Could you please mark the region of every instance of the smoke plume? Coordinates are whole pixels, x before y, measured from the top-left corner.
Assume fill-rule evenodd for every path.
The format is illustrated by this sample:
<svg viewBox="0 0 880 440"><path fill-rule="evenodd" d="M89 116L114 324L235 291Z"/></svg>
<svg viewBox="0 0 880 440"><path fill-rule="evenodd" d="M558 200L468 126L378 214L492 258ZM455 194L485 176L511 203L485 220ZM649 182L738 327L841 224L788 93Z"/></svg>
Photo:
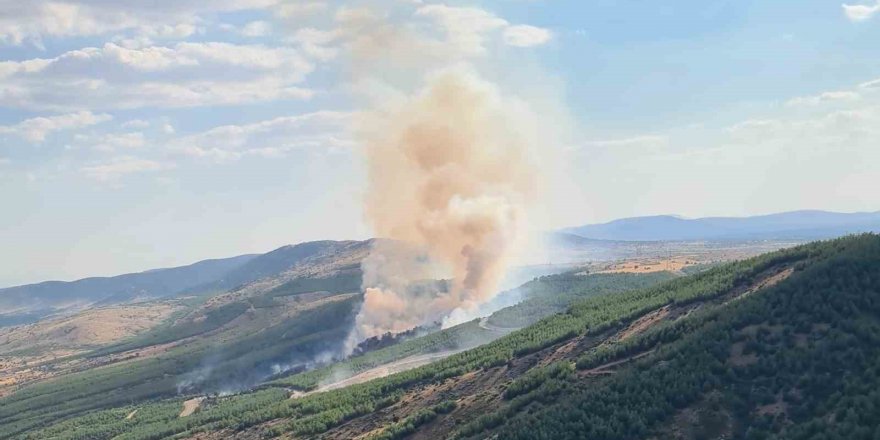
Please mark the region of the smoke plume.
<svg viewBox="0 0 880 440"><path fill-rule="evenodd" d="M370 255L363 263L365 298L350 339L350 344L388 332L400 332L422 324L443 321L445 327L471 318L478 306L492 298L524 233L529 206L536 194L536 173L530 157L535 138L532 121L535 117L521 101L503 96L498 87L482 78L470 68L459 66L438 71L428 76L420 90L395 102L391 107L383 106L363 115L359 132L365 147L368 177L365 205L366 216L378 236L390 239L377 241ZM447 278L446 283L430 283L425 280Z"/></svg>

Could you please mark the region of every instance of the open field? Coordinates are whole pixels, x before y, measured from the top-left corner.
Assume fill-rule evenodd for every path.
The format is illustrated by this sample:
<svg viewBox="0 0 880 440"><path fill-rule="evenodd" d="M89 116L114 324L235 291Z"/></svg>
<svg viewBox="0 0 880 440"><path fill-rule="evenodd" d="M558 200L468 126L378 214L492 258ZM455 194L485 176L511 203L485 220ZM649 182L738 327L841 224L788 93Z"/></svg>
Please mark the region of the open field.
<svg viewBox="0 0 880 440"><path fill-rule="evenodd" d="M111 343L133 336L153 327L168 317L181 307L173 302L150 302L152 303L114 306L86 310L71 316L45 319L37 323L14 327L0 328L0 355L23 350L38 351L45 348L63 347L67 349L86 349Z"/></svg>
<svg viewBox="0 0 880 440"><path fill-rule="evenodd" d="M0 396L8 394L17 386L40 381L65 374L130 359L141 355L141 353L123 353L102 358L88 358L80 356L97 347L133 337L158 325L182 307L174 302L157 302L141 304L114 306L87 310L71 316L46 319L33 324L0 329Z"/></svg>
<svg viewBox="0 0 880 440"><path fill-rule="evenodd" d="M599 273L648 273L664 271L679 273L685 268L701 264L696 261L685 258L671 258L667 259L657 258L654 259L626 260L609 264L596 272Z"/></svg>

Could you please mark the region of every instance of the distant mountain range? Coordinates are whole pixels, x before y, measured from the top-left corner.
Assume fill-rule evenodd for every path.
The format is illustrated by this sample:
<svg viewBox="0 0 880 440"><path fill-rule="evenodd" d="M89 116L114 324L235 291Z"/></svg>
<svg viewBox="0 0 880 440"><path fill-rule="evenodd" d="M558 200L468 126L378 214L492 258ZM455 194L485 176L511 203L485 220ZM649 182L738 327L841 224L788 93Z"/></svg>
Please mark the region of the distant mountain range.
<svg viewBox="0 0 880 440"><path fill-rule="evenodd" d="M639 241L741 240L780 239L801 239L808 240L835 237L852 233L869 232L880 232L880 211L867 213L841 213L813 210L804 210L767 215L744 217L713 217L690 219L667 215L627 218L615 220L607 223L593 224L563 229L561 232L595 240Z"/></svg>
<svg viewBox="0 0 880 440"><path fill-rule="evenodd" d="M316 241L282 247L264 254L252 254L220 259L205 260L187 266L152 270L109 277L93 277L70 282L60 281L50 281L0 289L0 327L33 322L48 315L89 306L98 306L165 298L182 295L220 292L261 279L277 275L292 268L305 259L337 253L356 245L366 246L368 242L328 241Z"/></svg>
<svg viewBox="0 0 880 440"><path fill-rule="evenodd" d="M47 315L88 306L117 304L129 302L222 291L285 272L304 260L354 252L365 252L369 242L337 241L316 241L282 247L270 252L203 261L187 266L154 270L109 277L94 277L70 282L52 281L0 289L0 326L31 322ZM578 258L597 259L617 254L632 241L681 241L786 239L811 240L869 231L880 232L880 212L851 214L820 211L797 211L777 214L749 217L717 217L689 219L668 215L619 219L611 222L563 229L547 235L556 250L589 250L589 254L580 253Z"/></svg>

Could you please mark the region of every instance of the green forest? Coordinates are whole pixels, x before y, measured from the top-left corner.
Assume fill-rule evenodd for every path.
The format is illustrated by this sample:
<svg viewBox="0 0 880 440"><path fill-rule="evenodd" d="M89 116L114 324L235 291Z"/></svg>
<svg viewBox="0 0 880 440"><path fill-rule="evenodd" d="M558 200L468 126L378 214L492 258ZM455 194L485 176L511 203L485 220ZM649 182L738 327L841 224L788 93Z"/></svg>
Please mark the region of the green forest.
<svg viewBox="0 0 880 440"><path fill-rule="evenodd" d="M353 386L291 399L286 388L313 389L327 370L286 377L256 391L211 399L191 417L177 418L183 398L159 399L144 403L95 397L99 388L112 397L113 385L102 382L109 376L88 376L66 385L94 404L95 411L64 411L69 406L83 405L83 400L57 402L58 384L46 383L0 401L0 420L4 438L57 439L144 439L183 438L199 432L232 434L245 431L264 437L320 437L348 423L367 423L375 429L374 438L403 439L442 425L444 436L457 438L552 439L732 438L741 439L879 439L880 377L880 236L864 235L810 244L712 268L650 286L582 296L562 311L493 341L418 368ZM350 360L348 365L373 365L411 353L447 347L442 331L427 342L415 339ZM483 377L499 378L478 391L449 392L435 402L416 403L406 396L434 387L455 390L454 385ZM669 316L638 332L626 331L659 311ZM477 393L492 404L478 411L468 408ZM565 295L578 296L574 287ZM427 345L406 348L406 343ZM473 330L474 322L461 327Z"/></svg>
<svg viewBox="0 0 880 440"><path fill-rule="evenodd" d="M659 346L654 355L639 362L595 388L564 379L554 384L550 375L543 385L560 391L553 404L539 404L513 418L507 416L497 427L500 438L521 439L559 439L604 438L608 439L673 438L674 430L692 431L694 438L774 439L876 439L880 433L880 295L880 238L868 235L809 247L809 256L796 275L758 295L751 296L728 307L704 313L695 319L659 328L626 345L615 347L616 353L603 353L606 359ZM590 368L604 360L586 357L577 362L580 369ZM675 425L676 417L685 413L696 414L694 422Z"/></svg>
<svg viewBox="0 0 880 440"><path fill-rule="evenodd" d="M330 303L252 335L217 346L197 341L180 346L158 356L116 365L92 369L28 387L0 400L0 423L4 428L0 434L12 435L33 430L53 422L95 411L139 402L176 397L178 393L216 390L231 382L246 387L269 374L271 364L277 361L304 362L346 337L359 297L346 300ZM315 288L343 293L360 278L344 275L324 279L295 280L245 302L232 302L209 310L203 320L194 321L176 314L169 320L172 324L161 326L129 341L94 351L91 357L178 340L214 330L230 322L251 307L270 306L275 298L303 293ZM470 322L447 330L430 334L358 356L341 363L269 382L268 387L289 387L306 390L315 388L320 381L342 369L352 374L407 356L474 347L498 337ZM557 309L531 307L554 295L559 279L567 279L565 285L577 291L564 296L568 304L578 298L650 285L672 277L668 274L637 275L595 275L572 277L569 273L539 278L525 285L528 299L521 304L528 312L517 312L519 305L500 311L512 311L519 316L545 316ZM212 372L181 391L181 383L204 369L209 364ZM198 306L205 298L197 298L189 305Z"/></svg>

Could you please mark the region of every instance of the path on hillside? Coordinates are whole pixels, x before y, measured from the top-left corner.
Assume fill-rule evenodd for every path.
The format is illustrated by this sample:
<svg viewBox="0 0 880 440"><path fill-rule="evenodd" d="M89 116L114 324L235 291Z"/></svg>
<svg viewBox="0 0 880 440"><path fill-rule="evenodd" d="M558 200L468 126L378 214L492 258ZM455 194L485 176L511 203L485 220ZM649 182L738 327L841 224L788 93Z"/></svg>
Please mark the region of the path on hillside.
<svg viewBox="0 0 880 440"><path fill-rule="evenodd" d="M654 350L652 349L623 359L607 363L588 370L585 370L578 374L585 376L592 376L609 374L613 374L616 372L611 368L637 360L654 352Z"/></svg>
<svg viewBox="0 0 880 440"><path fill-rule="evenodd" d="M419 355L409 357L364 371L352 377L319 387L317 392L327 391L365 382L370 380L413 369L447 357L453 354L460 352L462 350L451 350L442 352Z"/></svg>
<svg viewBox="0 0 880 440"><path fill-rule="evenodd" d="M489 323L489 317L484 317L479 319L478 326L481 328L488 331L496 333L505 334L518 330L523 327L512 328L508 327L500 327L493 325Z"/></svg>
<svg viewBox="0 0 880 440"><path fill-rule="evenodd" d="M361 372L353 376L327 384L319 386L316 390L308 392L293 391L290 398L294 399L317 393L328 391L366 382L370 380L381 378L393 374L416 368L447 357L460 352L464 350L451 350L441 352L412 356L393 362L375 367Z"/></svg>

